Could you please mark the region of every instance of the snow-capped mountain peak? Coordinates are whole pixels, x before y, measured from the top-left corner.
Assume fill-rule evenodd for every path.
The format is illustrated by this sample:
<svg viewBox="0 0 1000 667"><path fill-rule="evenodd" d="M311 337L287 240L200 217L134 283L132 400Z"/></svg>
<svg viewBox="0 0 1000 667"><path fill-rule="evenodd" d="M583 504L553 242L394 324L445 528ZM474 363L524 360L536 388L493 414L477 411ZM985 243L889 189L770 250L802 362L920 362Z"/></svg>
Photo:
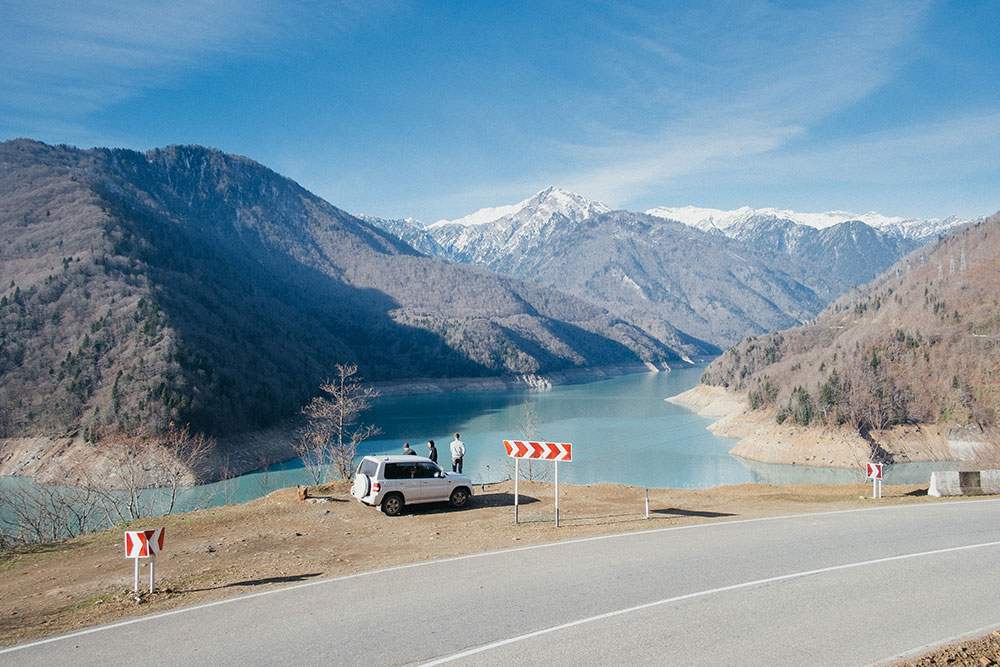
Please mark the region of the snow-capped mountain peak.
<svg viewBox="0 0 1000 667"><path fill-rule="evenodd" d="M450 225L470 226L490 223L503 218L523 217L521 212L527 212L527 217L533 219L540 217L550 219L554 214L559 214L568 219L577 222L601 213L609 212L611 209L602 203L589 200L579 195L554 186L551 186L516 204L481 209L473 213L454 220L440 220L428 226L429 229Z"/></svg>

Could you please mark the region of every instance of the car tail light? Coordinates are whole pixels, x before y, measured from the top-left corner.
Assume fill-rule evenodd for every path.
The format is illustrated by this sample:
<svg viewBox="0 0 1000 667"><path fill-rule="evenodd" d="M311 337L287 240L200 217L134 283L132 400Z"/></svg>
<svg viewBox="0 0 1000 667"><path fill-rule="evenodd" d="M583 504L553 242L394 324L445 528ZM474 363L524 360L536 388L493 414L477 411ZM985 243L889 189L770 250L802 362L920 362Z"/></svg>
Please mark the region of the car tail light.
<svg viewBox="0 0 1000 667"><path fill-rule="evenodd" d="M377 482L373 482L371 487L372 491L373 494L377 494L380 490L381 485Z"/></svg>

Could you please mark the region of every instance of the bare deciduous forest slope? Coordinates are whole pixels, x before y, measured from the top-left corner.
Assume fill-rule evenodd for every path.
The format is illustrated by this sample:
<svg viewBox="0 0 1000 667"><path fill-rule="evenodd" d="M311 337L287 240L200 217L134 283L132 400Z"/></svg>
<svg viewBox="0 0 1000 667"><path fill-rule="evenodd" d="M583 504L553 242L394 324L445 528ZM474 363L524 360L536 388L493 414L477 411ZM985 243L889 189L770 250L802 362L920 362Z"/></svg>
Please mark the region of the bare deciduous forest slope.
<svg viewBox="0 0 1000 667"><path fill-rule="evenodd" d="M958 228L931 245L911 253L875 281L840 298L807 325L781 332L747 339L714 361L704 372L702 382L747 392L751 409L775 409L778 423L844 425L865 432L906 424L948 424L995 433L1000 406L1000 214L983 222Z"/></svg>
<svg viewBox="0 0 1000 667"><path fill-rule="evenodd" d="M0 146L0 437L43 435L79 437L95 442L103 431L164 433L172 421L211 434L258 429L297 413L339 363L356 363L366 382L419 377L482 377L538 374L613 365L671 365L702 351L696 342L684 350L672 349L638 327L595 306L551 290L422 255L403 242L338 209L276 173L248 159L197 146L171 147L142 153L115 149L79 149L16 139Z"/></svg>

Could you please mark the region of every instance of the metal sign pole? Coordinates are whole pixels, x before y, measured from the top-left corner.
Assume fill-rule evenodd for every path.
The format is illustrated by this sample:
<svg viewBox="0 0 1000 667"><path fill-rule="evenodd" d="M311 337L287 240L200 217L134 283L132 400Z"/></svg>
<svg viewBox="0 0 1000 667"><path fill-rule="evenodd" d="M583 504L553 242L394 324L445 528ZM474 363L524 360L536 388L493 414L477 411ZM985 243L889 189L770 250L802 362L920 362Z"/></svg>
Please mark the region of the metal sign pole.
<svg viewBox="0 0 1000 667"><path fill-rule="evenodd" d="M138 592L139 582L139 558L135 557L137 558L133 558L134 562L134 581L133 592Z"/></svg>
<svg viewBox="0 0 1000 667"><path fill-rule="evenodd" d="M154 574L155 556L155 552L150 555L149 567L150 569L150 586L149 590L151 596L154 591Z"/></svg>
<svg viewBox="0 0 1000 667"><path fill-rule="evenodd" d="M558 461L555 461L554 466L555 464L555 525L558 529L559 525L559 502L558 479Z"/></svg>
<svg viewBox="0 0 1000 667"><path fill-rule="evenodd" d="M515 525L519 524L518 523L518 509L519 487L519 459L515 457L515 476L514 505L515 513L514 511Z"/></svg>
<svg viewBox="0 0 1000 667"><path fill-rule="evenodd" d="M649 503L648 488L645 488L645 518L648 519L649 517Z"/></svg>

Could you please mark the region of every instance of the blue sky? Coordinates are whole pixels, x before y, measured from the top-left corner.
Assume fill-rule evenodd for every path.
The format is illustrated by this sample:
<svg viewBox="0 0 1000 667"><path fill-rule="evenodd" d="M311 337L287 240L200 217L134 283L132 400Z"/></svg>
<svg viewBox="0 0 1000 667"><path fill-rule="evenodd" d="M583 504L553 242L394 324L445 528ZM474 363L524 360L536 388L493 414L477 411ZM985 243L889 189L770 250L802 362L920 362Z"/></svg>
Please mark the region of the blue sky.
<svg viewBox="0 0 1000 667"><path fill-rule="evenodd" d="M433 221L523 199L553 184L615 207L641 211L655 206L779 207L808 212L839 210L919 217L978 216L1000 211L1000 3L995 0L783 2L610 2L543 0L520 2L349 0L282 2L275 0L87 0L0 0L0 139L27 137L51 143L140 149L192 142L247 156L295 180L347 212Z"/></svg>

